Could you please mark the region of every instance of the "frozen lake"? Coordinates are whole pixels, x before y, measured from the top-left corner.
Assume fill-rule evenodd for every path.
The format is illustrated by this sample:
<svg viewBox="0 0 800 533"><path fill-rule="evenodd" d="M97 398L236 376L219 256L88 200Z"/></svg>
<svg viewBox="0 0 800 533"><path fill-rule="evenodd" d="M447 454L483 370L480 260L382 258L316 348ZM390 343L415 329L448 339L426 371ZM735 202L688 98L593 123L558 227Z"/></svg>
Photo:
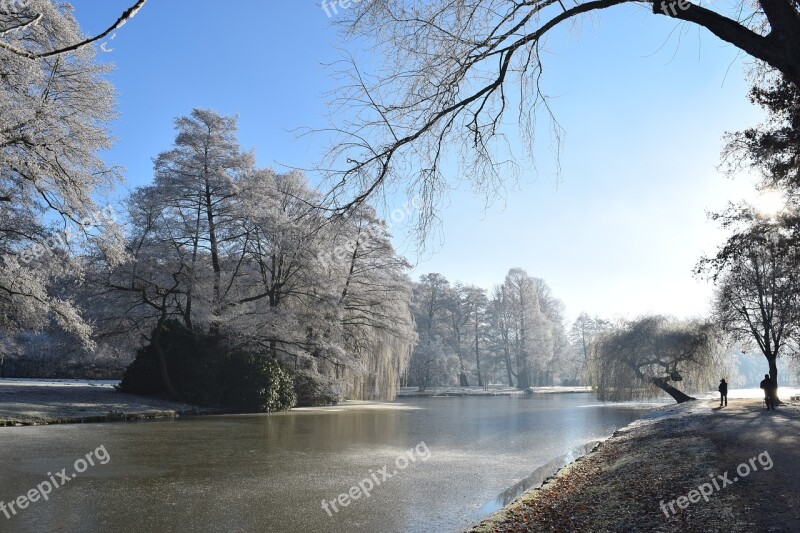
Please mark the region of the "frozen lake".
<svg viewBox="0 0 800 533"><path fill-rule="evenodd" d="M524 480L539 467L586 444L604 438L640 416L649 405L600 404L589 393L508 397L408 398L389 404L359 404L342 407L297 410L275 415L219 416L166 421L8 428L0 429L0 501L10 503L46 481L54 487L46 500L31 501L8 520L0 511L0 531L257 531L294 532L331 531L461 531L503 503L496 497ZM64 469L68 482L58 475Z"/></svg>

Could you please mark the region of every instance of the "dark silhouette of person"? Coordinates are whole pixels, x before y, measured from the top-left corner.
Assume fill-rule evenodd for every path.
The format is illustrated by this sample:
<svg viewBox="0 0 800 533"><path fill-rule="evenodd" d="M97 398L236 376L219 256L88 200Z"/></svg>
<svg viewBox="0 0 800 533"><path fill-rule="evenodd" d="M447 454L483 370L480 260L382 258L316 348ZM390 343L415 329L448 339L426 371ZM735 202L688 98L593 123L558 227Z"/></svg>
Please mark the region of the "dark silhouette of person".
<svg viewBox="0 0 800 533"><path fill-rule="evenodd" d="M722 407L724 401L724 406L728 406L727 405L728 385L724 378L720 382L718 389L721 395L720 400L720 407Z"/></svg>
<svg viewBox="0 0 800 533"><path fill-rule="evenodd" d="M777 385L775 381L771 379L769 375L765 375L765 379L760 382L760 388L764 390L765 398L765 402L767 406L767 410L775 410L776 397L777 389Z"/></svg>

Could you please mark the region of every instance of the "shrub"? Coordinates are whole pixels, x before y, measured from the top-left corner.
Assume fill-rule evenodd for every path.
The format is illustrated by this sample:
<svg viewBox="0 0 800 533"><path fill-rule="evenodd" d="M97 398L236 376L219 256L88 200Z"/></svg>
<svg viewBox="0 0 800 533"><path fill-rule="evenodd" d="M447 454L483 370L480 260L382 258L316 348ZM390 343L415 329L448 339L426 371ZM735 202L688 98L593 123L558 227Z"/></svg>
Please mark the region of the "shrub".
<svg viewBox="0 0 800 533"><path fill-rule="evenodd" d="M234 351L226 355L223 376L223 382L227 385L223 391L222 403L228 408L241 412L268 412L285 410L295 405L296 401L292 376L273 358L254 353Z"/></svg>
<svg viewBox="0 0 800 533"><path fill-rule="evenodd" d="M160 341L165 356L170 379L175 389L184 401L202 406L219 407L240 412L264 412L286 410L293 406L295 401L292 377L278 362L268 356L240 351L228 351L218 348L208 335L189 330L180 323L172 321L167 324ZM156 353L151 343L139 350L135 359L127 368L119 389L124 392L147 395L166 395Z"/></svg>

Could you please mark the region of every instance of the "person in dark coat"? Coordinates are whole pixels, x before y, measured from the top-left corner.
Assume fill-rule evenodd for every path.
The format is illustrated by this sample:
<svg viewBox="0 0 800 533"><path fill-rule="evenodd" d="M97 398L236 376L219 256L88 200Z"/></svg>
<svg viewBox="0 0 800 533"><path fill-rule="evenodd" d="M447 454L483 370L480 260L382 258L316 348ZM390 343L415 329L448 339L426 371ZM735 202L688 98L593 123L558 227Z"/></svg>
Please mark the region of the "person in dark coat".
<svg viewBox="0 0 800 533"><path fill-rule="evenodd" d="M720 407L722 407L724 401L724 406L728 406L727 405L728 385L724 378L720 382L718 389L721 395L720 400Z"/></svg>
<svg viewBox="0 0 800 533"><path fill-rule="evenodd" d="M767 410L775 410L776 397L777 393L777 384L771 379L769 375L765 375L765 379L760 382L760 388L764 390L765 398L765 402L767 406Z"/></svg>

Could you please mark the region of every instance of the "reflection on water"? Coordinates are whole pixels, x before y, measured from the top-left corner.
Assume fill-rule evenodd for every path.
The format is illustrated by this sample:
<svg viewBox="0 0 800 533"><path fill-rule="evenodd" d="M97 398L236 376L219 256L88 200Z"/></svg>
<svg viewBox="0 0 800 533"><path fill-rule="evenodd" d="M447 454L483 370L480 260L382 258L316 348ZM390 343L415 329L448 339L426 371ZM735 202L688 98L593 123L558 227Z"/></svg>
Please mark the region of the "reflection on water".
<svg viewBox="0 0 800 533"><path fill-rule="evenodd" d="M345 408L300 410L285 414L211 417L168 421L0 429L0 501L8 502L39 484L49 472L57 472L103 444L112 458L107 464L90 469L55 492L50 500L35 503L10 520L0 514L0 531L279 531L283 532L340 531L460 531L538 481L530 473L542 466L541 475L566 461L565 452L601 439L640 416L646 406L601 405L588 394L511 397L408 398L390 405L360 405ZM430 451L430 459L412 463L374 488L368 497L362 496L327 514L321 502L335 500L386 465L391 466L397 457L424 441Z"/></svg>

